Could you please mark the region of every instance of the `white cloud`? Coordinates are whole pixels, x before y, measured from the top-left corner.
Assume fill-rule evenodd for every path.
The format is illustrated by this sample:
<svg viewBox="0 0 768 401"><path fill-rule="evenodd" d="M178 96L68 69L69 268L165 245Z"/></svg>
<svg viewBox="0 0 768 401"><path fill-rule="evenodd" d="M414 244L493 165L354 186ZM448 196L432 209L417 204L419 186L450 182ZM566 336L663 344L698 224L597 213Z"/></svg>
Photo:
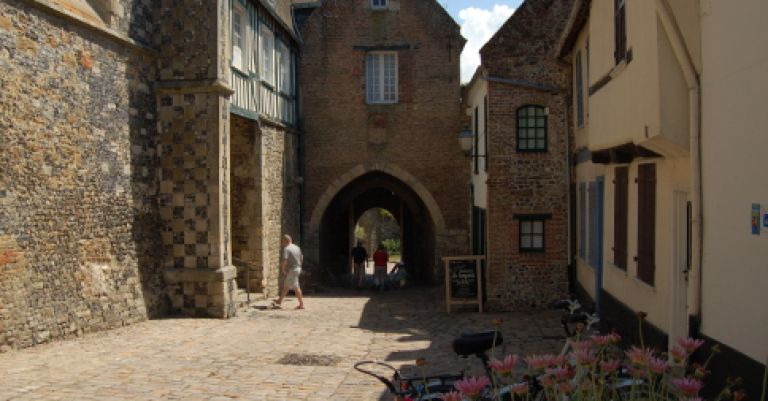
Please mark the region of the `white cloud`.
<svg viewBox="0 0 768 401"><path fill-rule="evenodd" d="M464 82L471 80L473 73L480 64L480 57L479 50L493 35L501 26L513 13L515 9L505 5L495 4L492 10L483 9L471 7L461 10L458 15L461 22L461 33L468 40L461 55L461 81Z"/></svg>

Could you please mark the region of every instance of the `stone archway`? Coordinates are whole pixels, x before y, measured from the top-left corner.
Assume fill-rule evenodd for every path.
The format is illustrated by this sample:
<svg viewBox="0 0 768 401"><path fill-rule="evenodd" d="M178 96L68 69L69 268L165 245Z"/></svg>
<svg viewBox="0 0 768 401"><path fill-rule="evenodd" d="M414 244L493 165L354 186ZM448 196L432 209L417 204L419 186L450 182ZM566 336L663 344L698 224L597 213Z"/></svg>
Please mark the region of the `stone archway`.
<svg viewBox="0 0 768 401"><path fill-rule="evenodd" d="M413 176L398 166L382 163L371 163L357 166L339 177L321 196L310 217L305 235L305 254L309 262L325 273L338 277L344 275L347 268L348 251L353 241L352 234L354 223L369 208L384 208L395 215L401 227L403 243L403 259L414 268L415 276L422 283L432 283L436 280L439 249L445 229L443 214L429 191Z"/></svg>

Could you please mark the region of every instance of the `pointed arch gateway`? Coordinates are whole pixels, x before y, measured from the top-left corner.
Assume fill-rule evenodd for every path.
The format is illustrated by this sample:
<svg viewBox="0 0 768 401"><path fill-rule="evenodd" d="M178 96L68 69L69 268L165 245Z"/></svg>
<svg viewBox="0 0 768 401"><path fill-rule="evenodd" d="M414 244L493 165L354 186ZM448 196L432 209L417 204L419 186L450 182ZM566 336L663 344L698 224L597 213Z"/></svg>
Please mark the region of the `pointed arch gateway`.
<svg viewBox="0 0 768 401"><path fill-rule="evenodd" d="M435 281L437 239L445 232L445 222L441 211L431 193L412 175L398 166L385 163L372 163L358 165L339 177L324 192L313 209L307 227L307 256L325 273L341 279L349 270L349 250L355 240L353 231L356 222L363 213L373 208L380 208L390 211L400 225L403 257L416 282L431 283Z"/></svg>

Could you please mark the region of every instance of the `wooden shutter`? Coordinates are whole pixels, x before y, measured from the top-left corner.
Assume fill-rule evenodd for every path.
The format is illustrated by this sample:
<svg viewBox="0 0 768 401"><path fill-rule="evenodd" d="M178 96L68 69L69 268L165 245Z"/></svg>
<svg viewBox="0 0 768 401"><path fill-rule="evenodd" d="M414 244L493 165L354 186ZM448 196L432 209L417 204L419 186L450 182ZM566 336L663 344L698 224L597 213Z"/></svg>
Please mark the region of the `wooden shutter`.
<svg viewBox="0 0 768 401"><path fill-rule="evenodd" d="M655 230L656 226L655 222L656 200L656 168L655 164L643 164L638 166L638 236L637 275L639 279L650 285L654 285L655 281Z"/></svg>
<svg viewBox="0 0 768 401"><path fill-rule="evenodd" d="M615 6L615 51L614 55L616 65L626 58L626 25L625 0L614 0Z"/></svg>
<svg viewBox="0 0 768 401"><path fill-rule="evenodd" d="M615 171L614 188L614 237L613 254L614 264L618 267L625 270L627 269L627 234L628 206L628 167L617 167Z"/></svg>
<svg viewBox="0 0 768 401"><path fill-rule="evenodd" d="M485 157L484 166L484 171L487 171L488 165L488 158L489 160L488 151L489 136L488 129L489 112L488 105L488 97L487 94L484 98L484 118L483 123L484 129L483 128L484 139L484 153Z"/></svg>
<svg viewBox="0 0 768 401"><path fill-rule="evenodd" d="M473 130L474 136L474 172L476 175L479 171L479 135L480 137L479 128L479 108L475 106L473 115L474 119L474 132Z"/></svg>
<svg viewBox="0 0 768 401"><path fill-rule="evenodd" d="M583 258L587 257L586 256L586 236L587 230L586 230L588 222L586 220L586 183L579 183L579 196L578 205L579 209L578 216L578 227L579 232L578 239L579 243L578 248L578 255Z"/></svg>

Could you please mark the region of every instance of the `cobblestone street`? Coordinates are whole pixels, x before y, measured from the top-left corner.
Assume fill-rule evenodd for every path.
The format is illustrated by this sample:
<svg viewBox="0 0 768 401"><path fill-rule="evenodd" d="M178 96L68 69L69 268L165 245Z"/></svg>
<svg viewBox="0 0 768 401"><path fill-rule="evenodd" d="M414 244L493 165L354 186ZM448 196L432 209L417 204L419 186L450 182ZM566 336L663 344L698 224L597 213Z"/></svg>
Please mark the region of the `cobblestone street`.
<svg viewBox="0 0 768 401"><path fill-rule="evenodd" d="M405 369L412 369L415 358L426 357L428 372L454 371L469 365L475 371L481 368L477 359L458 359L451 352L450 341L461 332L492 328L492 319L503 318L504 352L516 353L556 351L560 345L557 313L552 312L534 313L446 313L440 289L391 291L381 294L340 290L307 296L305 310L292 310L296 303L291 297L282 310L267 309L267 301L259 301L230 320L172 318L150 321L123 328L0 355L0 400L78 400L82 401L143 400L275 400L391 400L381 383L354 370L352 365L359 360L381 360ZM289 354L320 356L331 366L297 366L282 363L281 359Z"/></svg>

